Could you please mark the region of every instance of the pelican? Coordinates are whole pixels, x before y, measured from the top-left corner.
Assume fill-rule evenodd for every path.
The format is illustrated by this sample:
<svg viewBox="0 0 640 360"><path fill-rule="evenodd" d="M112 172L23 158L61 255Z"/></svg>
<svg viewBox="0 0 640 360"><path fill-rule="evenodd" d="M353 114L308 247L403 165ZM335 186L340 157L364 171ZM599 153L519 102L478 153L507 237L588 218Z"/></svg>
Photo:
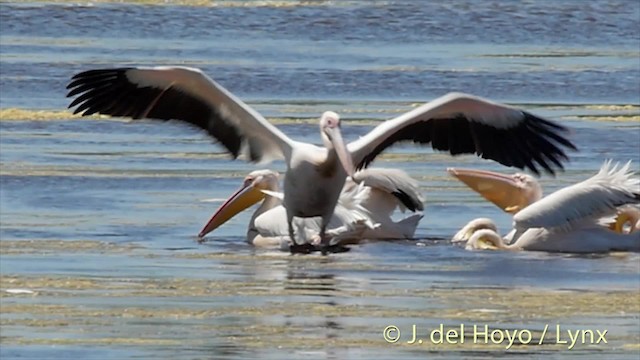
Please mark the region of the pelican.
<svg viewBox="0 0 640 360"><path fill-rule="evenodd" d="M464 183L483 197L493 203L504 211L513 215L533 203L543 198L543 189L539 182L531 175L520 173L509 175L488 171L471 169L447 168L448 173ZM619 208L617 214L598 220L600 224L622 234L627 223L631 232L640 229L640 223L634 224L634 219L640 220L640 210L632 205ZM479 218L471 221L452 238L452 242L458 242L467 241L469 234L481 229L486 229L497 231L495 224L490 218ZM502 239L508 244L513 240L515 229Z"/></svg>
<svg viewBox="0 0 640 360"><path fill-rule="evenodd" d="M563 149L577 149L563 134L567 128L519 109L462 93L450 93L379 125L366 135L346 145L342 138L340 117L333 111L324 112L320 119L320 132L324 147L292 140L271 124L261 115L197 68L181 67L130 67L88 70L74 75L67 87L69 97L75 97L68 107L85 116L96 113L135 119L176 120L189 123L204 130L223 145L234 159L243 154L250 162L265 162L283 157L287 167L284 182L284 205L286 210L289 236L295 245L295 240L292 222L294 217L321 217L320 235L326 245L325 231L347 176L353 175L355 170L367 167L381 152L398 142L409 141L425 145L430 143L433 149L447 151L453 155L474 153L483 158L494 160L504 165L539 172L538 167L553 175L555 168L563 169L562 162L568 158Z"/></svg>
<svg viewBox="0 0 640 360"><path fill-rule="evenodd" d="M417 183L403 171L395 169L372 168L356 172L353 177L347 179L332 217L328 225L327 235L331 238L331 244L340 245L357 242L363 239L377 240L386 239L408 239L413 238L417 225L423 216L420 212L424 209L424 200L418 189ZM201 238L221 226L236 215L257 202L264 200L251 217L247 232L247 240L250 244L260 247L284 247L288 242L288 228L285 208L282 204L282 195L279 191L279 174L271 170L256 170L246 176L242 186L222 204L203 228L199 235ZM304 252L310 251L319 239L320 224L314 219L304 219L304 225L306 244L296 250ZM396 209L403 211L407 209L415 213L396 222L391 217Z"/></svg>
<svg viewBox="0 0 640 360"><path fill-rule="evenodd" d="M486 249L525 250L555 252L590 253L616 251L640 251L640 232L635 231L640 211L628 205L640 203L640 179L634 178L634 172L630 170L630 162L623 166L606 161L598 173L585 181L561 189L543 198L541 188L531 176L520 174L509 176L493 172L462 169L449 169L450 173L457 177L486 198L507 211L515 214L513 218L514 229L505 239L498 235L496 225L490 219L482 218L471 221L453 237L452 241L467 241L466 248L471 249ZM618 213L617 220L613 227L614 231L602 225L600 219ZM626 222L632 223L628 232L622 231Z"/></svg>

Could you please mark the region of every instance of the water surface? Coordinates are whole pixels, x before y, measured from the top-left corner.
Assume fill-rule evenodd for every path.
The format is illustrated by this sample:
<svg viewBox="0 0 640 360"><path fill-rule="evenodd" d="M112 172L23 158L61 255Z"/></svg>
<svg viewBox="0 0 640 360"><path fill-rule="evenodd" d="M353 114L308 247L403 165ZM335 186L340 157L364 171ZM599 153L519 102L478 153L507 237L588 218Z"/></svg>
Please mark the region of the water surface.
<svg viewBox="0 0 640 360"><path fill-rule="evenodd" d="M571 139L581 148L556 178L544 176L540 179L546 193L592 176L606 158L640 163L640 40L638 36L640 5L634 1L541 1L499 2L485 0L445 2L355 2L295 1L218 2L213 6L135 5L105 2L56 3L0 2L0 282L2 358L72 358L97 359L158 358L211 359L354 358L390 357L407 359L513 356L637 358L640 347L640 257L636 254L582 256L536 253L467 252L447 241L466 222L478 216L492 217L505 232L512 219L446 175L447 166L470 167L507 172L516 171L472 156L454 157L409 145L396 147L376 161L376 166L401 168L418 179L428 203L415 241L372 242L352 247L351 252L329 256L294 256L276 251L253 249L243 242L250 213L243 214L215 232L205 244L198 244L194 236L219 204L199 200L226 198L255 166L232 160L199 131L185 126L102 118L79 119L66 110L65 85L75 72L97 67L145 65L182 65L199 67L262 113L292 138L318 143L317 118L325 110L337 111L344 119L345 138L354 140L378 123L450 91L465 91L518 106L571 127ZM492 329L529 330L537 344L548 324L551 329L541 345L513 345L473 342L473 325ZM409 343L413 323L424 335L435 329L466 326L464 344ZM607 344L577 344L570 352L555 331L557 324L564 330L608 330ZM382 331L392 324L402 331L398 343L386 343ZM6 289L29 289L33 294L9 294ZM283 163L275 162L268 167L283 171Z"/></svg>

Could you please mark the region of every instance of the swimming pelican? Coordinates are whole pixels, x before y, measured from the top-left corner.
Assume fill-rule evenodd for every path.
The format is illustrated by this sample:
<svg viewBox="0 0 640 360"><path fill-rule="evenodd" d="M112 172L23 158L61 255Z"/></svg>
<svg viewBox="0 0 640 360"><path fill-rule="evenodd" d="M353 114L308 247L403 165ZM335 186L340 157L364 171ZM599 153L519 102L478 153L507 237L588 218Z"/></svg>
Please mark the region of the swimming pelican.
<svg viewBox="0 0 640 360"><path fill-rule="evenodd" d="M458 169L449 169L451 173L488 199L507 211L514 212L514 230L504 239L498 235L495 223L486 218L476 219L469 223L453 237L452 241L467 241L467 248L477 249L488 248L558 252L592 253L616 250L629 251L640 251L640 232L635 231L635 225L638 221L638 211L623 205L640 203L640 181L630 169L630 162L623 166L606 161L596 175L584 181L562 189L536 201L541 195L540 186L530 178L521 174L511 176L485 171ZM615 213L619 213L614 228L620 231L614 231L602 225L600 219ZM622 230L626 222L633 224L627 233Z"/></svg>
<svg viewBox="0 0 640 360"><path fill-rule="evenodd" d="M366 239L374 240L387 239L409 239L413 237L419 221L422 217L421 213L412 214L397 222L390 217L396 209L418 212L424 209L424 200L419 191L417 183L402 170L373 168L356 172L353 178L348 178L342 191L334 213L328 225L327 235L331 238L331 244L343 245ZM242 187L227 199L213 215L199 234L201 238L219 227L245 209L263 199L262 203L254 213L249 223L247 233L247 241L255 246L264 247L281 247L289 243L286 211L282 204L278 183L279 173L269 170L258 170L250 173L245 179ZM304 239L311 245L319 239L320 223L315 219L303 219L304 224L301 228L305 231ZM305 244L294 251L306 252L313 248Z"/></svg>
<svg viewBox="0 0 640 360"><path fill-rule="evenodd" d="M489 171L471 169L449 168L448 173L464 183L483 197L496 205L507 213L514 214L542 198L543 192L541 185L532 175L517 173L510 175ZM633 231L640 228L640 224L633 224L633 219L640 219L640 210L632 206L628 206L624 209L619 209L617 214L597 220L599 224L621 233L625 224L629 224L629 228ZM471 221L452 238L452 242L458 242L467 241L469 234L481 229L497 230L493 221L486 218L479 218ZM506 235L503 239L507 244L512 243L515 230Z"/></svg>
<svg viewBox="0 0 640 360"><path fill-rule="evenodd" d="M576 148L563 134L567 128L524 111L467 94L455 93L448 94L379 125L366 135L346 146L342 139L340 118L335 112L325 112L320 119L320 130L324 147L292 140L271 124L262 116L198 69L185 67L132 67L89 70L76 74L68 85L68 97L77 96L68 107L77 106L74 112L88 115L96 113L139 119L179 120L199 127L221 143L235 159L243 153L250 162L261 162L284 157L287 167L284 183L284 200L290 237L295 245L292 221L294 217L322 217L320 234L326 244L325 232L347 175L353 175L355 169L365 168L383 151L394 144L403 141L412 141L419 144L431 144L433 149L449 151L453 155L474 153L484 158L494 160L507 166L527 168L538 174L538 166L553 175L554 167L562 168L561 161L568 159L562 148Z"/></svg>

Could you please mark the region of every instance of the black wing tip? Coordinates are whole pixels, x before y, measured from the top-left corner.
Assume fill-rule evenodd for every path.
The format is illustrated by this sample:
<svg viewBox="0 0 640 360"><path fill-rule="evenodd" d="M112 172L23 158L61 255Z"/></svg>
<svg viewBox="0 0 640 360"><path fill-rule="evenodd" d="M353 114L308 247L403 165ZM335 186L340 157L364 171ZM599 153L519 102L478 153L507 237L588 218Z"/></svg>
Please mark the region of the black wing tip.
<svg viewBox="0 0 640 360"><path fill-rule="evenodd" d="M173 120L184 122L206 131L213 139L227 149L233 159L238 158L241 153L244 139L241 130L216 110L211 108L200 98L191 96L171 86L164 89L148 86L141 87L127 77L127 71L140 68L134 67L118 67L86 70L73 75L68 86L67 98L74 98L67 107L73 110L74 115L88 116L96 113L116 117L130 118L136 120L145 118L164 121ZM264 157L250 145L247 159L253 162L259 162Z"/></svg>
<svg viewBox="0 0 640 360"><path fill-rule="evenodd" d="M136 68L130 66L128 67L122 67L104 68L84 70L73 75L71 79L77 79L96 76L101 76L112 73L119 73L127 71Z"/></svg>
<svg viewBox="0 0 640 360"><path fill-rule="evenodd" d="M561 133L571 133L571 129L554 121L548 120L537 116L523 110L525 118L524 123L533 127L532 131L536 132L541 137L549 143L548 145L552 149L547 149L541 154L549 161L553 162L555 169L546 161L542 161L538 160L539 165L544 167L546 173L555 177L557 171L565 172L562 162L569 161L569 157L565 152L567 149L574 152L579 151L579 148L570 140ZM537 172L531 169L536 175L540 175Z"/></svg>
<svg viewBox="0 0 640 360"><path fill-rule="evenodd" d="M413 212L416 212L417 210L421 210L422 206L422 204L421 203L417 203L417 200L416 200L410 196L404 191L400 189L396 189L398 190L392 192L392 196L393 195L408 209Z"/></svg>
<svg viewBox="0 0 640 360"><path fill-rule="evenodd" d="M574 150L577 150L576 146L568 139L562 135L557 132L566 133L571 133L572 129L555 121L549 120L535 115L526 111L522 111L524 118L524 124L531 126L540 131L546 134L551 137L559 143L565 146Z"/></svg>
<svg viewBox="0 0 640 360"><path fill-rule="evenodd" d="M355 170L358 171L368 168L368 166L372 163L374 159L364 158L360 163L355 166Z"/></svg>
<svg viewBox="0 0 640 360"><path fill-rule="evenodd" d="M565 172L564 166L556 159L550 159L556 166L554 167L546 161L537 161L536 164L542 168L544 173L556 178L557 172ZM535 176L540 177L542 173L532 162L532 164L520 167L517 167L523 170L528 170L532 172ZM561 156L566 160L569 159L565 156Z"/></svg>
<svg viewBox="0 0 640 360"><path fill-rule="evenodd" d="M416 143L426 143L431 142L434 150L448 151L450 155L470 154L474 153L483 158L493 160L506 166L530 171L538 177L543 172L555 177L558 172L564 171L563 162L569 161L568 151L579 151L578 147L568 138L566 133L570 133L571 129L557 122L542 118L526 111L520 110L523 117L521 122L513 128L500 130L487 125L476 123L469 124L469 120L463 116L459 116L460 121L452 123L450 118L439 122L428 122L432 127L420 128L425 123L418 123L407 127L386 141L364 157L356 167L358 171L365 168L373 162L378 154L393 143L400 141L412 140ZM515 132L511 135L506 136L512 140L497 146L478 146L473 137L451 140L451 134L448 141L437 141L433 138L440 132L450 130L454 126L463 126L470 131L487 131L474 127L489 127L493 135L487 139L500 135L494 131ZM509 151L509 143L516 148ZM471 142L474 146L464 143L466 141Z"/></svg>
<svg viewBox="0 0 640 360"><path fill-rule="evenodd" d="M113 91L113 87L122 82L122 77L127 70L134 69L133 67L121 67L119 68L112 68L92 69L79 72L72 76L70 81L65 88L69 90L66 95L67 98L76 98L66 107L69 109L76 107L74 114L82 113L82 117L88 115L98 112L102 113L102 109L98 108L90 112L90 108L96 104L90 105L99 99L98 91ZM115 115L108 113L106 115Z"/></svg>
<svg viewBox="0 0 640 360"><path fill-rule="evenodd" d="M112 76L117 76L122 75L128 71L136 68L133 67L120 67L118 68L110 68L92 69L79 72L70 77L70 82L67 84L66 89L73 89L94 81L103 80Z"/></svg>
<svg viewBox="0 0 640 360"><path fill-rule="evenodd" d="M559 131L565 132L569 132L570 130L569 128L555 121L549 120L542 117L536 115L527 111L521 111L524 116L524 121L532 121L537 122L543 124L547 127L553 128Z"/></svg>
<svg viewBox="0 0 640 360"><path fill-rule="evenodd" d="M557 142L573 150L577 150L577 147L571 141L557 132L568 133L572 132L570 128L558 123L558 122L546 119L527 112L523 111L524 117L525 115L524 122L525 124L530 125L546 134L551 137Z"/></svg>

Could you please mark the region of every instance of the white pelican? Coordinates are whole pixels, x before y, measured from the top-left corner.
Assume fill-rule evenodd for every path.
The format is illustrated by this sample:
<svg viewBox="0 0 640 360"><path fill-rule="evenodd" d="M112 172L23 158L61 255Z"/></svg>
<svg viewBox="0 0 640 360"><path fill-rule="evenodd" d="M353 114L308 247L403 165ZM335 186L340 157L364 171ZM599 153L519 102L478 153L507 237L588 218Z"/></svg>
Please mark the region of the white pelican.
<svg viewBox="0 0 640 360"><path fill-rule="evenodd" d="M181 120L205 130L225 147L235 159L242 153L252 162L261 162L284 157L287 167L284 183L284 199L290 238L294 240L292 221L294 217L322 217L321 236L326 243L324 234L347 175L353 175L354 167L358 169L368 166L378 154L397 142L410 141L421 144L431 144L433 149L449 151L453 155L474 153L508 166L527 168L538 174L538 166L553 174L554 167L562 168L561 161L568 159L562 148L576 148L562 133L568 129L560 125L516 108L492 102L475 96L457 93L448 94L379 125L366 135L346 146L342 139L339 116L333 112L325 112L319 120L323 147L291 140L262 116L198 69L185 67L131 67L90 70L76 74L68 85L68 97L77 96L68 107L78 106L73 112L88 115L96 113L138 119Z"/></svg>
<svg viewBox="0 0 640 360"><path fill-rule="evenodd" d="M536 179L530 175L519 173L508 175L490 171L470 169L448 168L448 172L485 198L506 212L514 214L542 198L543 194L542 187ZM640 210L632 206L618 209L618 214L598 220L600 224L618 232L623 232L625 224L629 224L631 231L640 228L640 224L633 224L634 219L640 219ZM491 219L479 218L468 223L452 238L453 242L466 241L471 233L480 229L488 229L497 231L495 224ZM506 243L510 243L515 232L514 230L503 238Z"/></svg>
<svg viewBox="0 0 640 360"><path fill-rule="evenodd" d="M640 179L634 178L634 173L630 169L630 162L623 166L606 161L596 175L584 181L559 190L541 199L541 189L535 180L527 175L518 174L511 176L485 171L461 169L449 169L450 173L457 177L486 198L507 211L514 212L514 230L504 239L499 236L495 225L491 220L483 218L473 220L454 236L452 241L467 241L466 247L474 249L493 248L501 249L583 253L606 252L614 250L629 251L640 251L640 232L634 232L633 226L627 234L622 231L614 231L601 225L600 219L619 212L615 228L622 229L625 222L636 223L638 213L622 205L640 203Z"/></svg>
<svg viewBox="0 0 640 360"><path fill-rule="evenodd" d="M334 213L328 225L327 235L332 239L331 244L342 245L365 239L375 240L388 239L409 239L413 237L417 226L423 215L418 212L424 209L423 199L414 180L401 170L376 168L357 171L352 178L348 178L342 191ZM286 210L282 205L278 182L279 173L269 170L256 170L245 177L243 185L220 206L199 234L201 238L219 227L245 209L263 199L262 203L254 213L248 225L247 240L250 244L261 247L281 247L289 243ZM290 247L292 251L310 252L318 238L321 223L314 219L303 219L303 225L305 243L295 247ZM391 217L396 208L417 212L396 222Z"/></svg>

